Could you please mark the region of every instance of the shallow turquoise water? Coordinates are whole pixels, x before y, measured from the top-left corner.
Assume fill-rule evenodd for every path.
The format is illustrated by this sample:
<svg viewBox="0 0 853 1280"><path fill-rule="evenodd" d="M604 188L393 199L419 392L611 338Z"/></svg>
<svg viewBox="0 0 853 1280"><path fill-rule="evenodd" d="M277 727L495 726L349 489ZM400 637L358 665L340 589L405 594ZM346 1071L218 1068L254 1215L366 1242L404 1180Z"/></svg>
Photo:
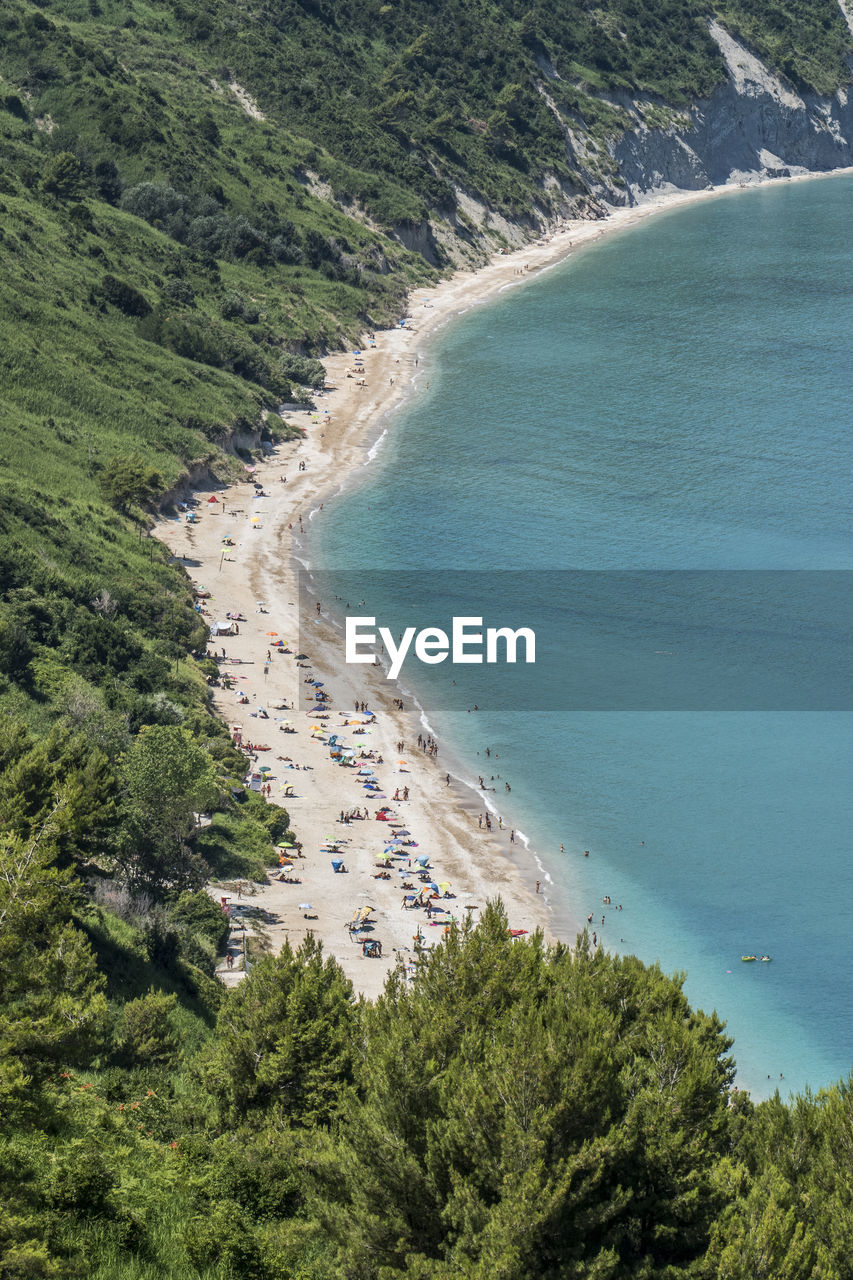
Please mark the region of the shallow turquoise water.
<svg viewBox="0 0 853 1280"><path fill-rule="evenodd" d="M853 251L849 234L853 180L841 178L740 192L666 214L582 251L541 278L459 318L420 358L418 399L394 423L365 483L327 506L311 547L314 562L333 570L396 568L415 584L418 569L494 570L497 599L505 569L853 569L850 532L853 395ZM463 708L429 713L470 777L485 770L512 781L510 819L525 831L552 882L549 895L561 921L605 913L604 942L687 972L690 997L728 1020L743 1081L757 1092L828 1084L853 1066L849 929L853 915L851 760L853 717L849 712L482 712L474 717ZM442 680L446 696L450 673L435 667L416 686L427 706ZM771 965L742 965L741 953L772 953ZM601 908L605 893L624 910Z"/></svg>

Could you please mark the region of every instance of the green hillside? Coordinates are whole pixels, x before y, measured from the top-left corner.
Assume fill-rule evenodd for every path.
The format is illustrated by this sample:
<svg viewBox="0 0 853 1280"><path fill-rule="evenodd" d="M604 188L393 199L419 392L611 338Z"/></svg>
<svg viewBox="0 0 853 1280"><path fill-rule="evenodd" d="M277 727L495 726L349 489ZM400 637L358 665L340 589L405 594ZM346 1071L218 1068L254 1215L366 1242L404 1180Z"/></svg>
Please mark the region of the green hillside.
<svg viewBox="0 0 853 1280"><path fill-rule="evenodd" d="M827 92L849 81L850 36L835 0L728 0L703 8L687 0L546 0L257 3L7 0L0 12L0 948L4 976L0 1010L0 1280L47 1277L99 1280L384 1280L412 1278L839 1280L850 1272L849 1085L785 1106L731 1095L730 1045L716 1019L689 1010L678 982L634 962L509 941L500 909L491 907L480 930L449 937L409 988L395 978L375 1008L357 1004L342 972L311 949L262 962L238 992L226 994L212 976L224 924L201 887L208 876L257 875L289 816L238 790L244 762L210 709L204 632L186 577L146 533L153 509L177 480L209 468L224 479L242 467L233 440L286 431L274 408L322 379L318 356L401 316L408 291L503 240L472 225L458 192L529 234L557 211L596 212L541 85L564 118L603 147L627 126L618 95L641 94L658 120L722 83L725 69L707 28L712 13L798 88Z"/></svg>

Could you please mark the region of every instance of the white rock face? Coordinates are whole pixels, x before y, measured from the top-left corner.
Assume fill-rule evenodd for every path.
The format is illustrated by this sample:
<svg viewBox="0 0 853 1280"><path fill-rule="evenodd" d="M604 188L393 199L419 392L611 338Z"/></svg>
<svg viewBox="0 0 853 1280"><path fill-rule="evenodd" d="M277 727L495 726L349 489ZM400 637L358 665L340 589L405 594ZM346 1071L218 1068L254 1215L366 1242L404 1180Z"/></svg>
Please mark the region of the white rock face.
<svg viewBox="0 0 853 1280"><path fill-rule="evenodd" d="M739 95L756 97L769 96L778 102L796 110L805 108L802 100L764 65L757 57L740 44L716 20L709 22L709 30L712 37L719 46L735 89Z"/></svg>
<svg viewBox="0 0 853 1280"><path fill-rule="evenodd" d="M639 203L662 190L683 189L694 190L718 184L813 171L824 171L853 165L853 98L844 88L827 98L813 93L801 96L772 72L715 20L708 27L724 58L728 74L727 82L706 99L685 110L671 127L650 129L643 121L643 103L625 96L611 99L637 121L635 127L612 145L611 152L624 186L585 170L584 155L570 152L570 162L575 163L596 195L612 204Z"/></svg>

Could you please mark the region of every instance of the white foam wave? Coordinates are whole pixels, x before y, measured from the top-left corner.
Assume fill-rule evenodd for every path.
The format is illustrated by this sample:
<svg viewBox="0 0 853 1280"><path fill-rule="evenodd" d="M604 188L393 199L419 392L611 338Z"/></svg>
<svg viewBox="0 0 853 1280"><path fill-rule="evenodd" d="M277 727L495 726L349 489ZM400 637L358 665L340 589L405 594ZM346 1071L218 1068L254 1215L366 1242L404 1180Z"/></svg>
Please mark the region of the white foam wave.
<svg viewBox="0 0 853 1280"><path fill-rule="evenodd" d="M364 465L367 465L375 460L388 434L387 428L382 430L381 434L370 448L367 453L366 461ZM343 493L343 487L338 491Z"/></svg>

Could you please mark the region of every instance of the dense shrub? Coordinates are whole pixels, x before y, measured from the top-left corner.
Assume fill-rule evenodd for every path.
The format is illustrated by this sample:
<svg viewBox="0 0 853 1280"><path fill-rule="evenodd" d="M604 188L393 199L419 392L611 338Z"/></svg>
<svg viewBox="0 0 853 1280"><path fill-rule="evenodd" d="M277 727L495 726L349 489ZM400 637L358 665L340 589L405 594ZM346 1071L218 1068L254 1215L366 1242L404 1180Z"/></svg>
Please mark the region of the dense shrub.
<svg viewBox="0 0 853 1280"><path fill-rule="evenodd" d="M105 274L101 281L100 288L101 294L108 303L117 307L127 315L141 317L147 315L151 310L150 305L141 292L127 282L119 279L110 274Z"/></svg>

